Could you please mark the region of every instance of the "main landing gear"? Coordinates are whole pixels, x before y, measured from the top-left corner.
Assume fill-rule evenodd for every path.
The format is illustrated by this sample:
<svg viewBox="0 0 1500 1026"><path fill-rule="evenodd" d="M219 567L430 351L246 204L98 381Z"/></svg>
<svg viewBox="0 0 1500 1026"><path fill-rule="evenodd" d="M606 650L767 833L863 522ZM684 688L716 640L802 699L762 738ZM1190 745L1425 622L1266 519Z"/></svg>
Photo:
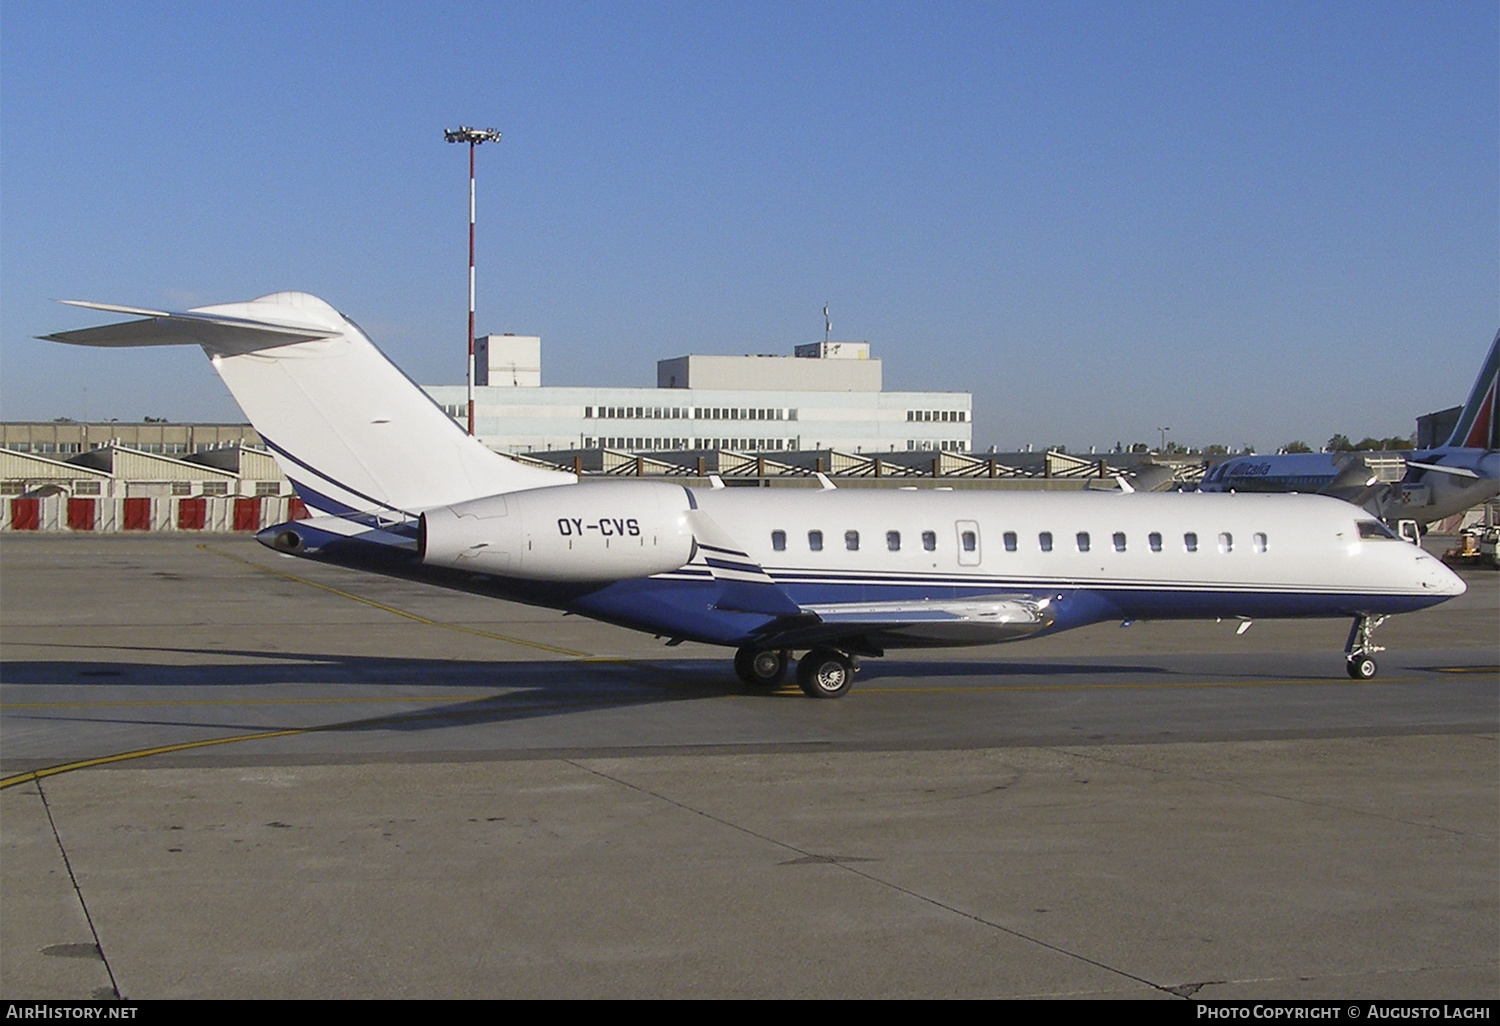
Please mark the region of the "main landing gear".
<svg viewBox="0 0 1500 1026"><path fill-rule="evenodd" d="M855 657L830 648L815 648L797 662L796 676L800 689L811 698L839 698L849 690L859 666ZM734 661L735 672L744 683L758 689L773 689L783 681L791 654L787 650L761 649L746 646L737 650Z"/></svg>
<svg viewBox="0 0 1500 1026"><path fill-rule="evenodd" d="M1345 645L1346 669L1349 677L1358 680L1367 680L1373 678L1379 669L1373 655L1385 649L1372 643L1373 632L1388 618L1383 615L1358 614L1354 620Z"/></svg>
<svg viewBox="0 0 1500 1026"><path fill-rule="evenodd" d="M770 689L777 687L784 679L790 654L786 650L758 649L747 646L736 651L734 662L735 672L743 682L752 687Z"/></svg>

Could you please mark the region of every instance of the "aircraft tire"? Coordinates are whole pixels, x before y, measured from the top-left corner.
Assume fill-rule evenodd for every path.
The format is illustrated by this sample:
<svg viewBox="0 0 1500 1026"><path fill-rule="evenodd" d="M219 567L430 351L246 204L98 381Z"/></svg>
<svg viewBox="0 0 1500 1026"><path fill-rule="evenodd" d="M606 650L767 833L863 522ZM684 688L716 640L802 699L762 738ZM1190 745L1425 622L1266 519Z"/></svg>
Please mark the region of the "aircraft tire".
<svg viewBox="0 0 1500 1026"><path fill-rule="evenodd" d="M833 649L819 648L811 651L798 662L797 673L798 684L802 691L811 698L830 699L842 697L852 685L855 670L851 658Z"/></svg>
<svg viewBox="0 0 1500 1026"><path fill-rule="evenodd" d="M752 687L770 689L779 686L785 678L787 666L787 654L783 651L771 649L760 649L745 645L737 650L734 660L735 672L742 682Z"/></svg>
<svg viewBox="0 0 1500 1026"><path fill-rule="evenodd" d="M1350 678L1358 680L1367 680L1375 677L1379 666L1372 656L1354 656L1347 660L1346 669Z"/></svg>

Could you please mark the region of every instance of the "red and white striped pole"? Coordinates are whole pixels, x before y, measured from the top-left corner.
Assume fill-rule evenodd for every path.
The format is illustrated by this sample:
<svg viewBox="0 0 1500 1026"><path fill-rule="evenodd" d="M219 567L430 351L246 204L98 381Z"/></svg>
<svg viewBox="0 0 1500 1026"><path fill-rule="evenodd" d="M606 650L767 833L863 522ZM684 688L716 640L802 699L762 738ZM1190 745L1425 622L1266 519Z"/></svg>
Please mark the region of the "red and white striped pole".
<svg viewBox="0 0 1500 1026"><path fill-rule="evenodd" d="M476 129L466 126L453 130L445 130L445 139L449 142L467 142L469 146L469 257L468 290L467 365L466 381L467 385L467 431L471 436L475 434L475 402L474 398L475 360L474 344L475 334L475 227L476 220L475 147L479 144L488 141L499 142L502 133L493 129Z"/></svg>

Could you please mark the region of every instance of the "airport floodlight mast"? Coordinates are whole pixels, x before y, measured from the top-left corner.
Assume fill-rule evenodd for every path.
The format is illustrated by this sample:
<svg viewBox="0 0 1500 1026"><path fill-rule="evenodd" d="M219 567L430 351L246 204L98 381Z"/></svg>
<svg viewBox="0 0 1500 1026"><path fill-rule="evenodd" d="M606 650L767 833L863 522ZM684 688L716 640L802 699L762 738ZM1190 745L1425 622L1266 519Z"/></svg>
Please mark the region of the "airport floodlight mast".
<svg viewBox="0 0 1500 1026"><path fill-rule="evenodd" d="M475 364L474 342L475 330L475 147L484 142L499 142L502 134L496 129L478 129L461 125L458 129L444 130L445 140L450 143L468 142L469 146L469 265L467 355L467 432L472 436L475 432L475 402L474 398Z"/></svg>

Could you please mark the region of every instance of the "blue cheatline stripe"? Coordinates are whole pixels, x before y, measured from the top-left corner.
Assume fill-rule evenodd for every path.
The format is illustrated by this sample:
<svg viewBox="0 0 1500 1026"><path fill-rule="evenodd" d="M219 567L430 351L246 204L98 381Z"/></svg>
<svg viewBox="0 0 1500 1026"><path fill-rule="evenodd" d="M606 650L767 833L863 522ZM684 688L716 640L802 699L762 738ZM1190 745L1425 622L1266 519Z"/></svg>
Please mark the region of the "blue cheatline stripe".
<svg viewBox="0 0 1500 1026"><path fill-rule="evenodd" d="M411 516L411 513L374 498L346 485L324 473L297 457L262 434L261 439L271 450L317 477L350 494L365 500L374 506ZM351 507L344 507L351 512L356 511Z"/></svg>
<svg viewBox="0 0 1500 1026"><path fill-rule="evenodd" d="M328 515L343 516L360 512L355 509L337 501L313 489L297 479L289 475L288 480L306 505Z"/></svg>

